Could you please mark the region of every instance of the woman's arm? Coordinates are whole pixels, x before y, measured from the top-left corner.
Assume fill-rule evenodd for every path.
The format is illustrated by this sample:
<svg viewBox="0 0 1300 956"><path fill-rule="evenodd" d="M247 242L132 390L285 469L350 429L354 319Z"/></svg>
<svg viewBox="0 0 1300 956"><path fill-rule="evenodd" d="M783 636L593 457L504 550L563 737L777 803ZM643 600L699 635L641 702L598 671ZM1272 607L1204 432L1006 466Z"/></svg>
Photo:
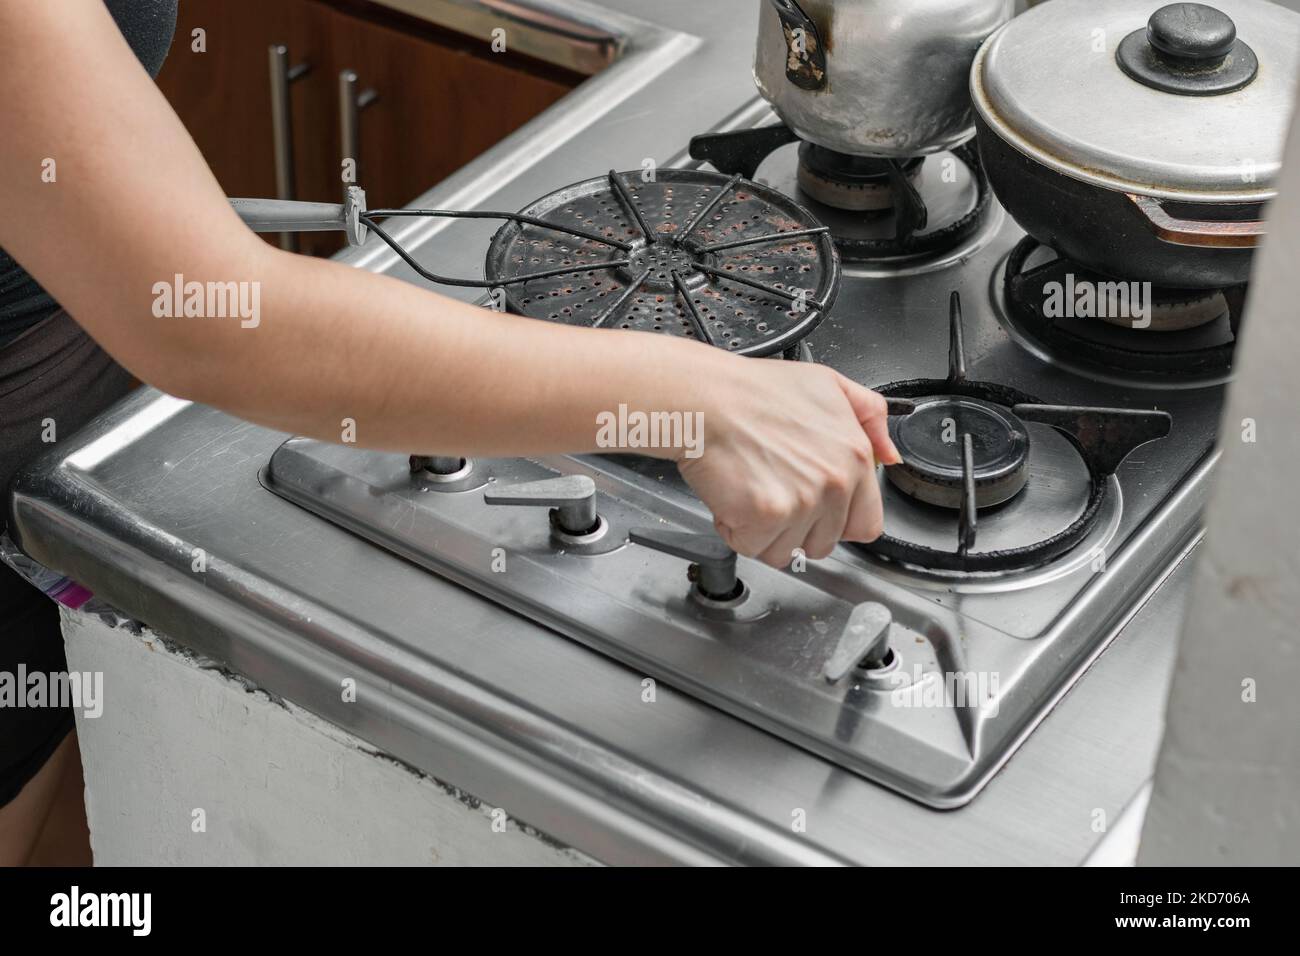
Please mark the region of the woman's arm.
<svg viewBox="0 0 1300 956"><path fill-rule="evenodd" d="M713 511L720 530L739 551L781 564L797 546L818 557L842 537L868 541L880 533L880 504L871 449L894 461L881 398L824 368L745 359L687 340L622 331L577 329L491 312L392 279L276 250L251 233L234 213L189 136L119 34L100 0L0 0L0 90L5 104L0 141L0 241L111 355L140 378L179 396L208 403L260 424L328 440L340 440L344 419L353 420L359 445L411 452L482 456L596 451L597 416L624 403L635 411L704 412L704 455L682 462L684 475ZM246 328L238 319L160 318L153 316L154 286L180 273L187 282L260 282L260 323ZM41 180L47 159L57 164L55 182ZM555 375L562 368L582 368L583 375Z"/></svg>

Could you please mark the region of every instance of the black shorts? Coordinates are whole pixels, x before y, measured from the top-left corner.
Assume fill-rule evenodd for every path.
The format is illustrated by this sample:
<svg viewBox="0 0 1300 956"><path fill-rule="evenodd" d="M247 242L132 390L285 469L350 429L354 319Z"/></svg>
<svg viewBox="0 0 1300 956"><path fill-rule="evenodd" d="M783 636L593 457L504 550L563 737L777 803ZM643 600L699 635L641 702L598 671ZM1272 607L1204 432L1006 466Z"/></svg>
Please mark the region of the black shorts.
<svg viewBox="0 0 1300 956"><path fill-rule="evenodd" d="M57 605L5 567L2 572L8 577L0 585L4 593L0 600L0 672L17 675L21 664L27 673L39 672L50 674L67 670ZM52 707L0 707L0 807L12 800L43 765L75 724L71 708Z"/></svg>
<svg viewBox="0 0 1300 956"><path fill-rule="evenodd" d="M51 445L42 441L45 419L53 419L56 439L65 440L88 420L129 391L134 380L104 352L61 310L0 349L0 493L3 497L0 520L2 529L9 518L9 483L21 466ZM0 670L16 678L21 664L27 673L51 674L67 671L57 606L6 566L0 564ZM67 708L0 707L0 807L12 800L38 771L74 725L72 711Z"/></svg>

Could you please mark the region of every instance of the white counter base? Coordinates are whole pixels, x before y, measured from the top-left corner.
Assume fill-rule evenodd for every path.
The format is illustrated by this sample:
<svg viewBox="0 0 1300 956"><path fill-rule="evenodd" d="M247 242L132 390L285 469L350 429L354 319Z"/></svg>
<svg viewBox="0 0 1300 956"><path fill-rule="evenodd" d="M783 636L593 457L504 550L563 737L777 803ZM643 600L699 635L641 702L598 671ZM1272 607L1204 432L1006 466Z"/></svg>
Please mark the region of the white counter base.
<svg viewBox="0 0 1300 956"><path fill-rule="evenodd" d="M375 752L373 748L291 704L273 698L214 668L208 660L172 648L149 630L138 636L82 613L64 611L63 622L69 670L103 672L103 714L95 719L77 714L92 843L96 865L591 865L594 861L509 818L509 809L489 806Z"/></svg>

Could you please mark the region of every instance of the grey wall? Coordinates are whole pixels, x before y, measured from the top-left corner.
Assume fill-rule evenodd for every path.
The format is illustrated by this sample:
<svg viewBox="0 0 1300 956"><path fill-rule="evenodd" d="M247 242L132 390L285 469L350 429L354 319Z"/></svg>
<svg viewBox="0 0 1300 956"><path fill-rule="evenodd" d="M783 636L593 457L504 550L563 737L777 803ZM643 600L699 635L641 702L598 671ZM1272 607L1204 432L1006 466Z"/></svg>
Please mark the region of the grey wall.
<svg viewBox="0 0 1300 956"><path fill-rule="evenodd" d="M1221 429L1222 456L1208 518L1208 539L1200 551L1197 582L1187 616L1167 712L1167 724L1138 860L1139 864L1300 864L1300 585L1300 429L1297 385L1300 357L1300 119L1293 120L1281 193L1270 212L1271 230L1257 259L1234 381ZM1256 441L1243 440L1246 419L1253 420Z"/></svg>

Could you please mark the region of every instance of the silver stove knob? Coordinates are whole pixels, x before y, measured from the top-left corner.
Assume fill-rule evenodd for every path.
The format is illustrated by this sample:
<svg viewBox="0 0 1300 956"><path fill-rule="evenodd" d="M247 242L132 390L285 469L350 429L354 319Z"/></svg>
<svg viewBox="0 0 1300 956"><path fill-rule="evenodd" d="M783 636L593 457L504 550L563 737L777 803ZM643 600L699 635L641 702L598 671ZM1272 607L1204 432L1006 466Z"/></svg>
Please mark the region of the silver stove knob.
<svg viewBox="0 0 1300 956"><path fill-rule="evenodd" d="M864 602L854 608L840 636L839 643L824 666L823 675L829 683L837 683L860 665L868 668L879 667L886 663L890 654L889 640L893 616L888 608L876 602Z"/></svg>
<svg viewBox="0 0 1300 956"><path fill-rule="evenodd" d="M629 539L633 542L692 562L687 574L699 596L711 602L727 602L738 598L744 590L737 576L737 554L716 534L668 531L656 528L634 528L629 531Z"/></svg>
<svg viewBox="0 0 1300 956"><path fill-rule="evenodd" d="M552 509L551 516L557 531L569 536L581 537L593 534L599 529L601 522L596 510L596 485L591 477L584 475L568 475L542 480L488 488L484 494L485 504L497 506L547 507Z"/></svg>

